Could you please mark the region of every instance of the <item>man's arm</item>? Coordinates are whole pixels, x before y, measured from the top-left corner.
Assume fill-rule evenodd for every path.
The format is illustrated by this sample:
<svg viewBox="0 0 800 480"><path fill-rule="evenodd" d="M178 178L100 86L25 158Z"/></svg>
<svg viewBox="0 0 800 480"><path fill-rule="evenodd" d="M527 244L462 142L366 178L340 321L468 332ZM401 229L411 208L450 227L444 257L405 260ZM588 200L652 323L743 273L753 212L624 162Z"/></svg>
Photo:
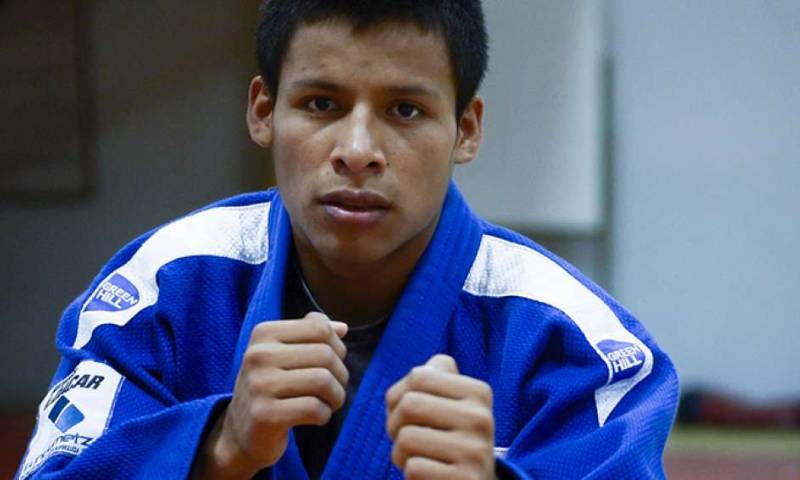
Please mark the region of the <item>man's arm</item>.
<svg viewBox="0 0 800 480"><path fill-rule="evenodd" d="M508 450L508 456L494 459L494 423L491 388L484 382L459 374L454 359L444 355L434 356L425 366L417 367L387 392L387 433L393 441L392 461L409 478L475 478L480 479L503 478L535 479L584 478L664 478L662 458L664 444L674 417L677 394L677 377L669 360L661 353L657 366L634 398L619 405L607 423L602 426L595 425L567 426L578 422L572 417L585 414L583 405L593 408L595 404L591 392L552 393L548 403L530 411L531 420L523 428ZM554 375L562 377L559 381L568 386L574 370L565 375L554 368ZM537 429L563 432L549 437ZM552 391L552 387L532 386L531 390ZM553 382L553 378L543 378L542 383Z"/></svg>
<svg viewBox="0 0 800 480"><path fill-rule="evenodd" d="M257 471L272 464L284 453L289 430L293 425L326 423L332 412L341 407L348 374L342 362L346 350L340 338L346 333L347 326L313 313L305 319L262 323L254 330L238 378L234 395L221 394L180 402L165 384L170 354L161 347L169 334L156 327L158 323L144 311L135 322L122 329L115 328L78 350L67 346L76 329L76 314L86 300L82 296L66 311L59 330L58 343L64 355L50 390L40 405L36 430L18 474L17 478L186 478L193 464L196 478L249 478ZM139 343L131 344L122 338L136 337ZM213 426L202 443L208 424ZM131 345L129 350L120 349L120 345Z"/></svg>
<svg viewBox="0 0 800 480"><path fill-rule="evenodd" d="M75 337L76 325L75 317L83 302L80 298L64 314L57 340L62 358L49 391L39 406L36 430L17 474L19 479L38 478L185 478L209 417L218 406L226 401L226 395L216 395L180 402L163 382L166 370L159 370L158 364L167 365L169 354L155 345L165 343L167 333L157 328L142 328L138 322L127 329L111 328L83 348L73 348L71 339ZM135 345L130 343L130 336L138 337ZM132 348L122 351L123 344L127 344Z"/></svg>
<svg viewBox="0 0 800 480"><path fill-rule="evenodd" d="M302 320L274 321L260 324L254 329L239 372L232 400L219 417L199 452L193 470L192 478L201 479L250 478L260 470L277 462L286 450L290 428L300 425L325 425L332 414L344 404L348 373L343 363L347 351L340 338L347 333L347 324L332 321L322 314L310 313Z"/></svg>

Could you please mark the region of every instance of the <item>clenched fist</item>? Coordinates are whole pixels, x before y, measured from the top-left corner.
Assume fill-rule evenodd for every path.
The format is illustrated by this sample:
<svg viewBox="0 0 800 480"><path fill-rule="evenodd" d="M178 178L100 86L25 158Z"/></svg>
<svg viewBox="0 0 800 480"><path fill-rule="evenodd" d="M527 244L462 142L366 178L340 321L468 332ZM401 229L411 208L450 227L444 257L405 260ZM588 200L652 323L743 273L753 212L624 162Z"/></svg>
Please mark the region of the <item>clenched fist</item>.
<svg viewBox="0 0 800 480"><path fill-rule="evenodd" d="M345 402L345 387L348 381L348 372L343 362L347 351L341 339L347 332L347 324L331 321L321 313L309 313L304 319L263 322L254 328L239 371L232 400L216 423L198 456L193 473L194 478L250 478L259 470L275 463L283 454L287 446L289 429L298 425L324 425Z"/></svg>
<svg viewBox="0 0 800 480"><path fill-rule="evenodd" d="M417 367L387 391L386 397L388 434L393 441L392 462L404 472L406 479L454 480L461 479L495 479L494 440L494 420L492 410L492 390L485 382L459 374L455 361L447 355L435 355L423 366Z"/></svg>

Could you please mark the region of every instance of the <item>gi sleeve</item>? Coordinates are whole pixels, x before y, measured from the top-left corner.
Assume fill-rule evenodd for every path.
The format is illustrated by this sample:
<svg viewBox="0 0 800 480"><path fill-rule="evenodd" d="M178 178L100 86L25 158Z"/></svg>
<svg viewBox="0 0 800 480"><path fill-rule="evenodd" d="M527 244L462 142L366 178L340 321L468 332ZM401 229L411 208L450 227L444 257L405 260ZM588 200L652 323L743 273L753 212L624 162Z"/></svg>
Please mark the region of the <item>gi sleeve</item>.
<svg viewBox="0 0 800 480"><path fill-rule="evenodd" d="M189 399L177 397L173 388L177 373L174 366L174 331L169 321L161 316L158 299L147 296L156 282L137 274L129 265L137 260L131 255L139 249L140 240L116 255L94 281L89 289L67 308L60 322L56 342L62 358L47 393L39 406L35 430L16 476L19 480L61 478L187 478L209 418L229 400L229 395L221 394Z"/></svg>
<svg viewBox="0 0 800 480"><path fill-rule="evenodd" d="M528 412L530 417L519 422L522 426L507 451L497 457L498 478L541 479L588 478L607 479L660 479L665 477L662 462L663 451L675 414L678 396L678 382L676 372L669 358L657 347L643 327L625 310L611 304L625 329L611 334L611 339L586 334L560 312L554 312L551 317L560 317L563 328L555 328L542 344L546 353L526 371L526 379L521 387L519 411Z"/></svg>
<svg viewBox="0 0 800 480"><path fill-rule="evenodd" d="M64 311L55 342L62 358L46 397L40 403L35 431L16 477L21 478L186 478L209 419L230 399L232 357L249 297L251 277L266 260L268 253L269 194L244 195L219 202L164 225L136 239L115 255L93 281L89 289Z"/></svg>

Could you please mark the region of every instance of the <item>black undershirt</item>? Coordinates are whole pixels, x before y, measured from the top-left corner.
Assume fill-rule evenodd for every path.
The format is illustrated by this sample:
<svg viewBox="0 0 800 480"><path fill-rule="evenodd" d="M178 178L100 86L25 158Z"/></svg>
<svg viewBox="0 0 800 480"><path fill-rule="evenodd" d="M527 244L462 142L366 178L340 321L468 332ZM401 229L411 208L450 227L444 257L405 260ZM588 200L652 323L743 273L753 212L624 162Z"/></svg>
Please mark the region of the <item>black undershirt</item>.
<svg viewBox="0 0 800 480"><path fill-rule="evenodd" d="M348 412L349 408L373 353L382 335L386 322L382 321L371 325L355 328L350 328L343 341L348 350L344 363L349 373L349 381L346 387L346 398L344 406L333 414L329 422L323 426L298 426L293 429L296 442L302 459L310 479L319 479L326 464ZM296 260L292 254L292 264L287 270L286 286L283 301L283 318L292 319L302 318L308 313L317 310L303 288Z"/></svg>

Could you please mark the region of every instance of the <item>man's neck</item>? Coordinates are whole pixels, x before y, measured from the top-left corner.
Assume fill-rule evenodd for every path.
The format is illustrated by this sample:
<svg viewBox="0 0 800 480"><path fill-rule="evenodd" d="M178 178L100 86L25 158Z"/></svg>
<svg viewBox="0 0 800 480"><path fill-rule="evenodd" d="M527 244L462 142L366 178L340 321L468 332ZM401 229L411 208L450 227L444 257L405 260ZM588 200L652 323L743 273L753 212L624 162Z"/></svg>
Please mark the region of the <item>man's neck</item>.
<svg viewBox="0 0 800 480"><path fill-rule="evenodd" d="M359 278L343 277L327 269L323 268L301 267L305 280L314 300L331 319L345 322L354 327L370 324L388 317L393 307L400 295L405 284L406 276L398 278L393 275L388 275L374 270L362 272Z"/></svg>
<svg viewBox="0 0 800 480"><path fill-rule="evenodd" d="M347 323L353 327L368 325L389 317L430 238L426 238L423 244L405 249L375 263L335 263L322 261L311 249L295 248L302 277L316 302L331 319Z"/></svg>

